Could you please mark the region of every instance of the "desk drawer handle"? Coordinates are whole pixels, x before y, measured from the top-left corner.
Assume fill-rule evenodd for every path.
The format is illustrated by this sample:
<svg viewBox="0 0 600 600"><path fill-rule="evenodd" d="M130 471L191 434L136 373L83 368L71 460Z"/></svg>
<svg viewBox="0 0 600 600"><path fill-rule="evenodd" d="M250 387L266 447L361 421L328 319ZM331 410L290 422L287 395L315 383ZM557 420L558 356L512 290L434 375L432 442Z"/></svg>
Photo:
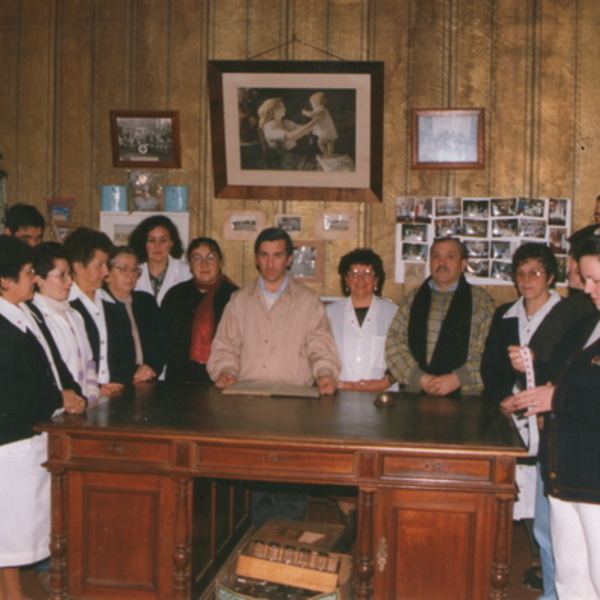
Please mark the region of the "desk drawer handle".
<svg viewBox="0 0 600 600"><path fill-rule="evenodd" d="M388 551L388 546L386 538L382 537L379 541L378 548L376 554L376 561L379 572L383 573L385 570L387 565Z"/></svg>
<svg viewBox="0 0 600 600"><path fill-rule="evenodd" d="M122 444L114 443L108 443L104 445L104 451L109 454L120 456L129 455L136 455L139 450L137 447L127 446Z"/></svg>

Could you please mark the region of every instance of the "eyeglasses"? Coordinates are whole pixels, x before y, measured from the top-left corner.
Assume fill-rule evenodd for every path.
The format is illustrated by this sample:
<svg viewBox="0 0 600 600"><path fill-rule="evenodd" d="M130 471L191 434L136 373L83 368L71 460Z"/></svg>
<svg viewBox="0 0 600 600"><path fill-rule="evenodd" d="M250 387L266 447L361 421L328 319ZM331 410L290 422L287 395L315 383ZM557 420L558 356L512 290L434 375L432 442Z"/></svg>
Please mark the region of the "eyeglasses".
<svg viewBox="0 0 600 600"><path fill-rule="evenodd" d="M65 272L58 274L48 273L47 277L51 277L59 279L62 282L66 281L70 279L71 279L71 274L67 272Z"/></svg>
<svg viewBox="0 0 600 600"><path fill-rule="evenodd" d="M118 270L121 274L126 275L132 274L136 277L140 277L142 273L142 269L138 267L132 268L134 267L124 267L116 265L114 265L113 268Z"/></svg>
<svg viewBox="0 0 600 600"><path fill-rule="evenodd" d="M363 278L367 279L372 278L375 276L374 272L370 270L352 270L348 272L347 276L354 279Z"/></svg>
<svg viewBox="0 0 600 600"><path fill-rule="evenodd" d="M21 270L21 272L29 275L35 275L35 269L32 267L23 267Z"/></svg>
<svg viewBox="0 0 600 600"><path fill-rule="evenodd" d="M199 254L195 254L190 257L191 262L199 264L203 263L212 264L216 263L219 259L218 255L213 254L209 254L205 256Z"/></svg>
<svg viewBox="0 0 600 600"><path fill-rule="evenodd" d="M531 271L517 271L515 276L517 280L522 280L537 279L541 277L546 274L545 270L533 270Z"/></svg>

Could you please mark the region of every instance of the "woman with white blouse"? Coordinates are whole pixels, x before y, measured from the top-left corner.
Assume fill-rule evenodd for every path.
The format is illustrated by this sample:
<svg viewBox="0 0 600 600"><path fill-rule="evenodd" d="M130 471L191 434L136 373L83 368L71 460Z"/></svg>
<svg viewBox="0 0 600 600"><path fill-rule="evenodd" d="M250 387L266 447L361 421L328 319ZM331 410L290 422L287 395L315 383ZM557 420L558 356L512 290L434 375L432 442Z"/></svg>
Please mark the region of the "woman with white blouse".
<svg viewBox="0 0 600 600"><path fill-rule="evenodd" d="M185 261L179 260L183 253L183 247L177 227L169 218L163 215L154 215L141 222L129 236L129 245L135 252L140 263L141 273L136 285L136 290L148 292L152 294L160 306L167 291L176 284L189 280L192 276L189 266Z"/></svg>

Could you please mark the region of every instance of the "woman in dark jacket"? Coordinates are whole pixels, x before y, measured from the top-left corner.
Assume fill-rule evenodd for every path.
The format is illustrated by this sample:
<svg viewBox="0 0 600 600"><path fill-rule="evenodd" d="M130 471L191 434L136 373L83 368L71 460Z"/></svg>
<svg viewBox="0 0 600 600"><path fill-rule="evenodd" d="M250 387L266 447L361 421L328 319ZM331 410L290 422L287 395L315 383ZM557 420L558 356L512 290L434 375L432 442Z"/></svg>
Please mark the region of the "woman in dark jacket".
<svg viewBox="0 0 600 600"><path fill-rule="evenodd" d="M167 292L161 306L167 331L167 359L166 380L184 382L212 382L206 370L212 340L224 309L232 294L238 287L221 272L223 257L218 243L211 238L199 237L192 241L187 251L187 257L192 273L192 279L176 285Z"/></svg>
<svg viewBox="0 0 600 600"><path fill-rule="evenodd" d="M135 252L129 247L117 247L108 263L108 276L106 282L106 289L117 302L105 308L108 334L109 354L108 359L111 376L114 381L124 384L133 383L141 383L152 380L160 375L165 363L164 352L165 336L161 313L154 296L146 292L134 290L141 272Z"/></svg>
<svg viewBox="0 0 600 600"><path fill-rule="evenodd" d="M0 238L0 547L0 593L2 597L23 598L19 575L19 566L39 561L49 556L50 510L50 474L40 465L47 459L47 439L45 434L38 434L32 429L36 423L49 419L55 410L63 406L70 412L83 412L85 401L71 390L61 390L59 375L50 350L36 321L24 303L33 297L34 276L32 249L20 240L3 234Z"/></svg>
<svg viewBox="0 0 600 600"><path fill-rule="evenodd" d="M600 237L593 236L583 241L576 255L585 285L585 292L589 294L597 310L578 321L559 344L552 358L553 385L544 385L515 394L511 400L514 410L525 410L525 416L543 414L545 421L540 448L540 456L546 489L550 497L550 512L552 543L556 565L556 589L560 598L577 599L600 599L600 311Z"/></svg>

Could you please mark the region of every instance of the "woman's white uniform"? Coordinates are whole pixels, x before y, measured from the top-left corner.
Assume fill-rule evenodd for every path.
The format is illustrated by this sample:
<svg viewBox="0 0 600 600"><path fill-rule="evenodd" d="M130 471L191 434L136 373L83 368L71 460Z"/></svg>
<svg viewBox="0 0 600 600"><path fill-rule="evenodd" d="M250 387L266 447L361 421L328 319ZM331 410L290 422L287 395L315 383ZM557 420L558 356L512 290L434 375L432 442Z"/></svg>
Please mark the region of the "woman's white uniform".
<svg viewBox="0 0 600 600"><path fill-rule="evenodd" d="M363 322L360 326L350 297L327 305L326 311L331 322L334 337L343 366L340 376L340 381L355 381L373 379L381 379L384 375L387 368L385 358L385 346L388 329L396 313L398 306L392 302L374 296ZM399 385L395 384L388 389L397 390Z"/></svg>
<svg viewBox="0 0 600 600"><path fill-rule="evenodd" d="M49 556L50 513L50 474L40 465L47 460L47 433L6 444L0 445L0 515L0 567L11 567L29 564L39 561ZM0 313L16 327L25 332L28 328L32 331L44 349L49 359L56 379L60 386L60 380L52 359L50 351L34 319L26 308L21 309L0 298Z"/></svg>
<svg viewBox="0 0 600 600"><path fill-rule="evenodd" d="M187 262L169 256L167 270L165 277L156 299L159 306L168 290L176 284L189 280L192 276L189 265ZM147 263L144 263L140 266L142 271L135 288L138 291L144 291L154 295L154 293L151 282Z"/></svg>

